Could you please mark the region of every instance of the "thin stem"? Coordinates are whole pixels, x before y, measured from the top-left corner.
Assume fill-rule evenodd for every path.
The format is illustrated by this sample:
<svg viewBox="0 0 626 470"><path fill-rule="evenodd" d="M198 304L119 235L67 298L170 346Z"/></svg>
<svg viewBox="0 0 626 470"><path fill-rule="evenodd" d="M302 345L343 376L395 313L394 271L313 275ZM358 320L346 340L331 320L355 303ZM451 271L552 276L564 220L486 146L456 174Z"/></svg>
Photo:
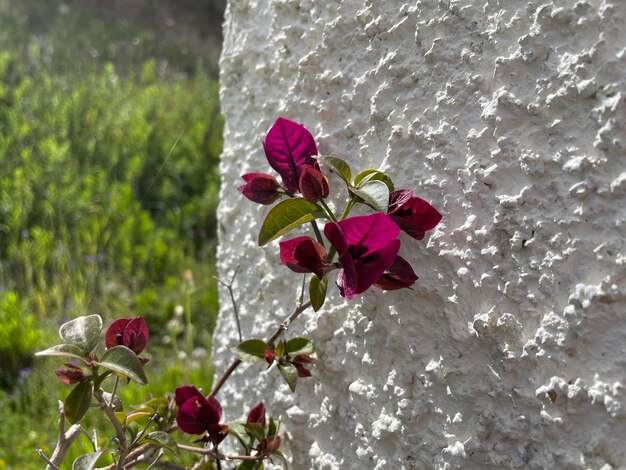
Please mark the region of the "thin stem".
<svg viewBox="0 0 626 470"><path fill-rule="evenodd" d="M340 219L340 220L344 220L349 214L352 208L355 204L356 202L356 198L351 194L350 198L342 215Z"/></svg>
<svg viewBox="0 0 626 470"><path fill-rule="evenodd" d="M333 222L337 222L337 220L334 214L323 199L320 199L319 202L325 210L327 214Z"/></svg>
<svg viewBox="0 0 626 470"><path fill-rule="evenodd" d="M48 465L48 467L52 467L52 469L60 470L59 469L59 467L49 460L44 454L42 449L38 449L37 452L40 458L45 461Z"/></svg>
<svg viewBox="0 0 626 470"><path fill-rule="evenodd" d="M119 376L116 376L115 379L114 386L110 396L109 404L108 405L109 407L113 407L113 404L118 386L119 384Z"/></svg>
<svg viewBox="0 0 626 470"><path fill-rule="evenodd" d="M316 222L316 220L314 220L310 222L315 234L317 240L320 245L324 246L324 242L320 231L318 226Z"/></svg>
<svg viewBox="0 0 626 470"><path fill-rule="evenodd" d="M198 447L181 444L178 444L178 448L182 450L194 453L205 455L209 455L215 457L217 461L222 460L261 460L262 456L241 455L231 454L222 454L216 450L203 447Z"/></svg>
<svg viewBox="0 0 626 470"><path fill-rule="evenodd" d="M129 450L126 439L125 433L119 421L115 415L114 410L107 402L104 398L102 389L98 389L94 394L102 409L115 429L120 451L119 457L115 469L122 470L125 468L125 461Z"/></svg>
<svg viewBox="0 0 626 470"><path fill-rule="evenodd" d="M147 468L146 470L149 470L153 468L157 463L163 455L163 449L160 449L160 450L156 457L153 461Z"/></svg>
<svg viewBox="0 0 626 470"><path fill-rule="evenodd" d="M304 295L306 287L306 274L303 275L301 294L299 300L298 305L302 305L304 301Z"/></svg>
<svg viewBox="0 0 626 470"><path fill-rule="evenodd" d="M51 458L49 459L45 456L41 450L37 450L40 456L47 463L46 470L57 470L63 461L70 447L78 437L82 431L80 426L77 424L72 425L66 432L65 429L65 414L63 402L58 401L59 420L58 423L59 437Z"/></svg>
<svg viewBox="0 0 626 470"><path fill-rule="evenodd" d="M217 281L219 283L226 287L229 293L232 305L237 327L239 339L239 342L242 342L242 335L237 305L234 297L234 293L232 287L240 266L238 265L235 269L233 274L229 283L223 281L216 277L214 277Z"/></svg>
<svg viewBox="0 0 626 470"><path fill-rule="evenodd" d="M271 344L287 330L292 321L293 321L305 310L312 304L309 300L306 303L297 305L292 313L283 321L275 332L265 343ZM236 358L225 371L222 376L214 387L211 396L216 396L224 384L237 367L241 364L242 360Z"/></svg>

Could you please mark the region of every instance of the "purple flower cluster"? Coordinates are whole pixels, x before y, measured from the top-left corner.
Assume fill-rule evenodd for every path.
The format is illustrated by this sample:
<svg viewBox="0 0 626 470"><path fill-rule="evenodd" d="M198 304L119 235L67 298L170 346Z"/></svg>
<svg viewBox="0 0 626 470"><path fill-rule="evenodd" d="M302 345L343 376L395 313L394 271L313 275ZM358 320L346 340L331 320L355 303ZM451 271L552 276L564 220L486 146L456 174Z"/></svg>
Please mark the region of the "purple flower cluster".
<svg viewBox="0 0 626 470"><path fill-rule="evenodd" d="M283 264L293 271L299 273L314 273L319 279L332 269L339 269L336 282L342 296L350 299L374 286L384 290L392 290L409 287L415 283L417 277L409 263L398 255L401 243L398 237L401 231L416 239L423 239L426 232L432 230L442 218L441 214L425 200L415 196L410 188L390 191L387 211L363 216L354 216L338 221L329 221L325 226L323 232L332 247L332 254L318 241L306 235L280 242L280 257ZM282 184L269 174L249 173L242 176L246 184L237 189L251 201L262 204L272 204L282 197L297 197L298 193L309 202L315 204L329 196L328 180L321 172L316 158L317 148L311 134L304 126L279 117L262 144L269 164L281 176ZM336 251L338 258L337 262L330 260Z"/></svg>

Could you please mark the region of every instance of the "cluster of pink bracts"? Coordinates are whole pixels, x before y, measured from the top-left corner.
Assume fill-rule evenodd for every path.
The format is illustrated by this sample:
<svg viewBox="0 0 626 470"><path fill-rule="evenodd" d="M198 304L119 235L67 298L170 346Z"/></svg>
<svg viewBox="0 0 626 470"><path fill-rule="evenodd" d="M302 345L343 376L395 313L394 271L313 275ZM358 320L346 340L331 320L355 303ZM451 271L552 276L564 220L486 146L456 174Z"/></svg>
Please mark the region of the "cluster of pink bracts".
<svg viewBox="0 0 626 470"><path fill-rule="evenodd" d="M391 290L409 287L415 283L417 277L409 263L398 255L400 247L399 232L403 231L415 239L421 239L438 224L442 217L440 213L426 201L418 197L409 189L401 189L390 192L387 213L380 212L365 216L353 216L337 222L328 222L324 228L324 235L337 253L339 258L338 264L332 263L324 246L309 236L300 236L280 243L281 261L295 273L313 273L320 278L331 269L340 268L336 282L342 296L349 299L364 292L373 285L382 289ZM278 118L263 143L266 156L270 166L282 177L282 185L272 175L261 173L249 173L241 176L246 183L237 189L252 202L268 205L283 197L295 197L299 192L308 202L315 203L329 196L328 183L316 160L317 148L311 134L304 126L283 118Z"/></svg>

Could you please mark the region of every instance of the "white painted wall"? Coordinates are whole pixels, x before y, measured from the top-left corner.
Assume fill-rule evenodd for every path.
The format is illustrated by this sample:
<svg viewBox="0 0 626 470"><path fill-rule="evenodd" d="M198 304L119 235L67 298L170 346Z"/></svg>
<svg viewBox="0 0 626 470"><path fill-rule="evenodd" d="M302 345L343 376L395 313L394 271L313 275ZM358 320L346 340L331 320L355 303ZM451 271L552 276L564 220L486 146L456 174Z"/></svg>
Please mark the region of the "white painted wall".
<svg viewBox="0 0 626 470"><path fill-rule="evenodd" d="M220 396L231 419L264 396L273 415L282 415L292 434L294 469L452 468L473 469L626 469L626 286L624 237L626 180L626 2L622 0L458 0L379 1L375 0L230 0L228 7L221 65L222 103L226 124L221 189L219 267L223 279L239 264L241 272L236 284L245 337L263 337L292 309L300 279L279 264L277 242L259 249L254 242L266 208L247 201L236 191L241 173L268 170L260 141L278 115L301 122L313 132L321 152L342 155L355 168L377 167L389 172L399 187L410 187L442 211L445 219L423 243L404 236L401 254L410 260L420 278L413 291L371 292L348 303L335 293L321 313L307 315L292 330L314 338L320 352L313 378L301 382L293 395L275 373L257 378L258 365L245 366ZM229 299L223 290L221 319L216 337L218 369L231 360L227 348L237 342Z"/></svg>

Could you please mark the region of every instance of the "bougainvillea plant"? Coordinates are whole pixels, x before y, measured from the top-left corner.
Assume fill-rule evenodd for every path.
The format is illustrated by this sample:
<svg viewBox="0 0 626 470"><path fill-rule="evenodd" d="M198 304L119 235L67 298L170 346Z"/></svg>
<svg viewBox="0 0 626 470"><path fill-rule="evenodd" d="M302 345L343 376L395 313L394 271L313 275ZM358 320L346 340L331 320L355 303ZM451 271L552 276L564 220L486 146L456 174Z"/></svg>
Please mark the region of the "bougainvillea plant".
<svg viewBox="0 0 626 470"><path fill-rule="evenodd" d="M263 401L247 412L246 421L224 423L222 407L216 396L233 372L242 362L265 363L268 368L275 367L294 393L299 379L310 377L316 348L308 338L287 336L288 328L301 313L310 307L317 312L325 304L331 275L341 296L349 301L372 288L391 291L411 287L418 278L409 262L401 256L401 231L419 241L440 222L441 214L425 200L417 197L411 189L396 189L390 177L380 170L367 169L354 174L346 161L336 156L319 156L313 136L304 126L280 117L267 134L263 147L270 167L278 173L280 181L273 175L255 172L242 175L241 194L254 203L272 206L260 227L258 241L261 246L283 237L279 244L280 261L290 270L309 277L307 301L304 288L293 311L267 339L250 338L232 348L234 358L208 394L189 384L181 384L170 396L148 402L137 411L125 412L117 392L119 384L132 380L144 385L148 381L144 369L148 359L140 357L149 342L148 326L142 317L115 320L106 330L104 353L97 353L103 321L97 314L81 317L63 324L58 332L63 342L37 355L70 357L64 368L55 372L61 381L73 387L64 402L60 403L59 440L52 456L40 455L50 469L58 468L81 429L78 423L92 406L101 409L113 428L112 448L100 449L94 441L94 452L80 457L73 464L73 470L92 470L104 453L111 453L114 463L104 468L126 469L141 464L155 465L166 451L177 457L182 452L197 454L200 459L193 468L221 468L227 464L241 470L262 469L265 459L277 459L286 467L288 462L281 449L286 427L268 415ZM341 206L329 180L329 173L336 175L344 188L345 202ZM176 431L196 436L196 446L182 444L176 440ZM237 454L222 452L223 443L230 435L233 439L228 449L238 443L242 451ZM313 233L286 237L292 230L308 225ZM140 416L149 416L147 424L139 429L130 425ZM364 205L366 215L350 215L356 205ZM167 468L186 468L170 461ZM65 419L72 424L65 431Z"/></svg>

